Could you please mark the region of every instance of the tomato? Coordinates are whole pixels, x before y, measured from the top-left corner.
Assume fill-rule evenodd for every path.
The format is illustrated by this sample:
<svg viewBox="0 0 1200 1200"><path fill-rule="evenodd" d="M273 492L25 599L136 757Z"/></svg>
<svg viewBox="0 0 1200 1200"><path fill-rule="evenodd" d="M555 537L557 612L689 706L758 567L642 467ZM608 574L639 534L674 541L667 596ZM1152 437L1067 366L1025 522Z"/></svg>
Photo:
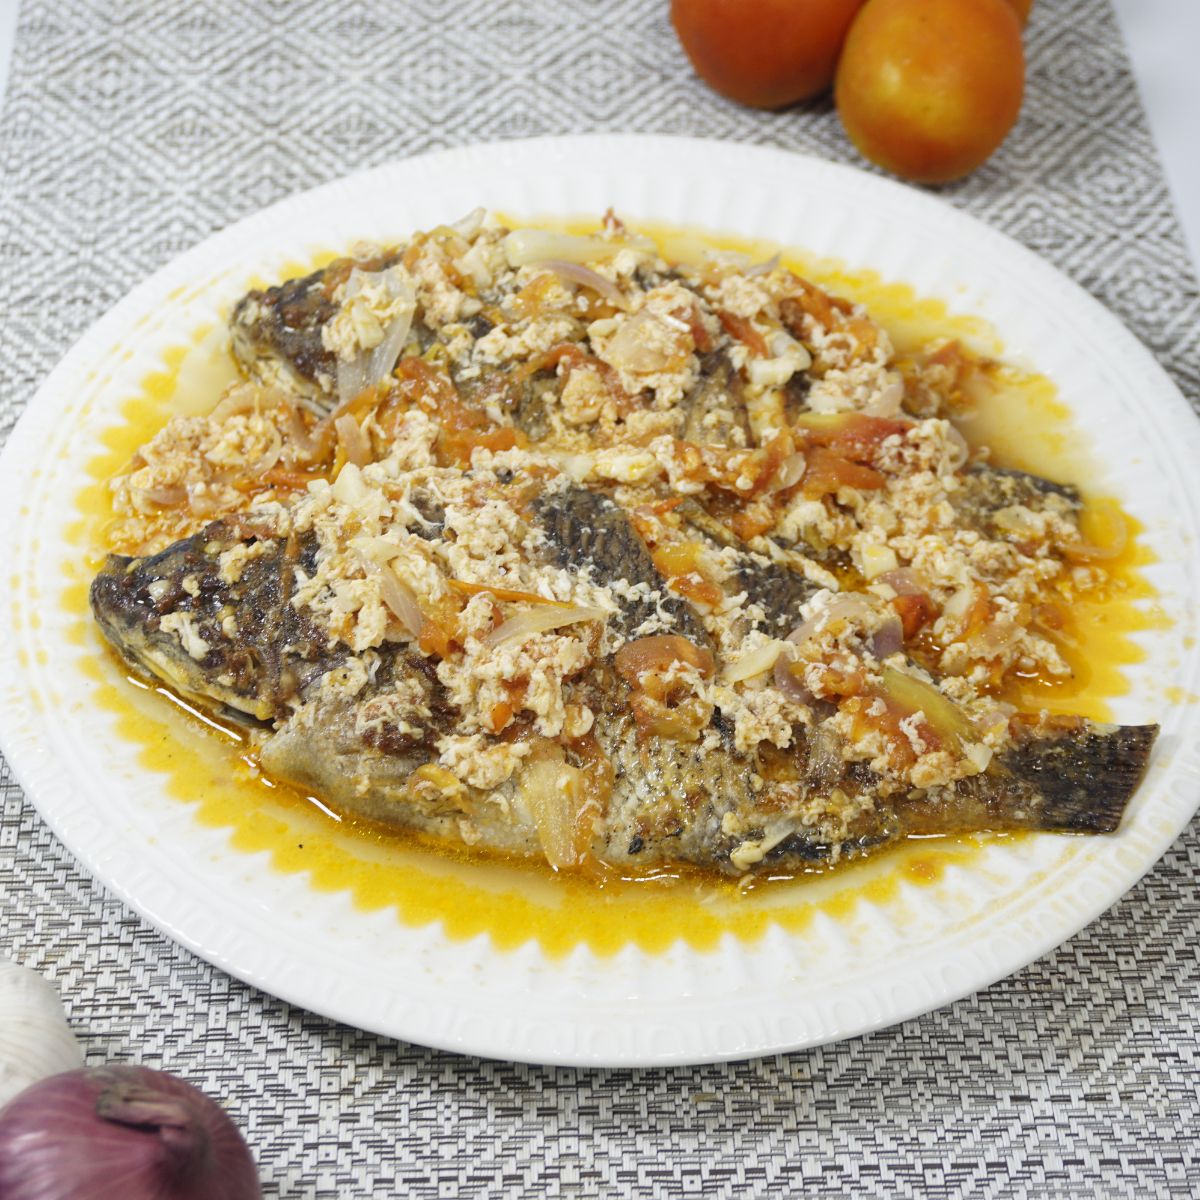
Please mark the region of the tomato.
<svg viewBox="0 0 1200 1200"><path fill-rule="evenodd" d="M830 87L843 41L864 0L671 0L671 18L686 53L700 77L722 95L752 107L777 108L811 97Z"/></svg>
<svg viewBox="0 0 1200 1200"><path fill-rule="evenodd" d="M1019 116L1024 83L1024 58L1019 20L1009 0L870 0L848 35L837 73L835 92L839 114L850 139L867 159L913 181L932 183L957 179L975 169L1000 145Z"/></svg>

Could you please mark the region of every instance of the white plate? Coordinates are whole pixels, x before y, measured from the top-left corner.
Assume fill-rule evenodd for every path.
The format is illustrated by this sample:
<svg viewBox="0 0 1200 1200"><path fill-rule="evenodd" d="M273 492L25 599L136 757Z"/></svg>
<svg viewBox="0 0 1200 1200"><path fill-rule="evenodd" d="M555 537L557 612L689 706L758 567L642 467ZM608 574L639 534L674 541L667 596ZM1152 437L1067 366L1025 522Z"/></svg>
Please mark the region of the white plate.
<svg viewBox="0 0 1200 1200"><path fill-rule="evenodd" d="M1200 791L1200 732L1195 705L1167 702L1164 685L1200 692L1195 563L1200 426L1167 375L1117 321L1075 285L1015 243L925 194L829 163L767 149L667 138L605 136L512 142L429 155L353 176L283 202L218 234L141 284L88 332L47 379L11 437L0 463L0 558L12 587L13 628L0 638L0 729L6 754L26 791L55 832L96 877L164 932L221 968L280 997L366 1029L444 1048L543 1063L651 1065L732 1059L814 1045L893 1023L976 990L1044 954L1117 900L1156 860L1192 815ZM478 205L523 214L596 214L611 204L623 214L769 238L868 267L992 322L1013 356L1033 362L1056 382L1066 403L1085 416L1110 489L1139 517L1158 560L1149 571L1174 628L1153 637L1117 715L1128 720L1160 719L1163 730L1148 777L1115 838L1040 838L989 847L931 889L902 887L890 900L860 903L843 921L819 917L800 935L774 929L753 945L728 937L710 954L679 946L654 956L629 948L607 959L581 949L555 962L532 946L498 952L485 937L454 943L436 925L408 928L387 911L371 914L230 848L225 832L200 826L114 732L114 717L88 702L94 683L81 666L97 645L71 643L57 598L75 550L66 539L79 477L103 430L119 423L119 406L171 345L205 319L219 319L254 272L268 279L317 248L403 234L459 215Z"/></svg>

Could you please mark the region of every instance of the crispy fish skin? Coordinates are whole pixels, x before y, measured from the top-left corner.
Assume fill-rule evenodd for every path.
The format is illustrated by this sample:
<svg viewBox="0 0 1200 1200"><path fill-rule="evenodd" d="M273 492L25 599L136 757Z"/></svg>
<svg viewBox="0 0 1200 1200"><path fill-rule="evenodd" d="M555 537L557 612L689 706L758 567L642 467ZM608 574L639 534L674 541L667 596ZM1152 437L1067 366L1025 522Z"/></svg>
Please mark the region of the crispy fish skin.
<svg viewBox="0 0 1200 1200"><path fill-rule="evenodd" d="M752 445L753 441L741 375L733 366L725 351L712 351L701 358L699 378L683 401L684 422L680 436L691 442L702 445Z"/></svg>
<svg viewBox="0 0 1200 1200"><path fill-rule="evenodd" d="M322 329L340 310L333 297L338 285L346 280L352 270L378 271L394 264L400 256L394 251L363 260L339 259L319 270L266 289L249 291L236 305L229 321L234 355L250 377L269 384L283 384L287 389L320 400L332 396L336 375L336 356L323 345Z"/></svg>
<svg viewBox="0 0 1200 1200"><path fill-rule="evenodd" d="M725 525L709 514L695 499L688 497L675 510L686 523L713 544L736 552L736 557L726 591L736 593L745 592L749 604L758 605L764 612L764 629L774 636L785 636L801 622L800 607L819 590L819 586L807 578L802 571L751 550Z"/></svg>
<svg viewBox="0 0 1200 1200"><path fill-rule="evenodd" d="M228 715L266 721L282 715L305 688L345 658L345 648L329 648L327 636L292 606L296 566L312 568L315 542L256 536L243 520L219 521L145 559L110 555L90 588L91 608L105 637L130 665L159 677L182 694L218 705ZM256 548L233 583L221 575L220 555L239 545Z"/></svg>
<svg viewBox="0 0 1200 1200"><path fill-rule="evenodd" d="M734 587L746 592L749 603L760 605L765 615L764 629L773 636L784 637L802 621L800 607L820 589L798 571L757 554L746 553L733 572Z"/></svg>
<svg viewBox="0 0 1200 1200"><path fill-rule="evenodd" d="M282 376L293 388L308 396L331 393L336 371L336 357L322 345L321 329L338 311L325 286L326 271L322 270L262 291L251 291L238 302L230 321L233 352L250 377L273 383Z"/></svg>
<svg viewBox="0 0 1200 1200"><path fill-rule="evenodd" d="M549 558L561 568L576 570L589 563L594 568L597 581L603 584L622 579L632 586L644 585L649 595L628 601L626 608L612 619L622 633L631 638L644 623L655 620L661 611L672 619L676 631L702 647L711 642L695 610L683 598L669 591L646 546L625 512L607 496L574 484L564 489L539 495L531 507L545 534Z"/></svg>
<svg viewBox="0 0 1200 1200"><path fill-rule="evenodd" d="M454 842L463 841L461 821L468 820L478 833L477 843L502 853L530 856L540 853L536 826L519 804L516 781L511 781L492 792L481 792L458 783L446 771L436 767L438 737L454 731L458 718L427 658L395 649L386 658L374 681L355 694L338 684L336 667L327 684L310 689L307 700L259 745L259 762L269 775L317 798L340 814L383 826L412 829ZM400 682L417 683L422 699L411 701L404 714L407 732L371 721L373 706L386 701L393 684ZM425 786L413 786L423 767L433 772Z"/></svg>
<svg viewBox="0 0 1200 1200"><path fill-rule="evenodd" d="M1070 520L1076 520L1082 507L1082 498L1078 489L1071 485L1060 484L1027 472L979 463L966 468L961 477L961 487L952 497L952 505L964 520L990 538L1001 537L995 519L997 513L1010 506L1019 505L1035 511L1048 510Z"/></svg>

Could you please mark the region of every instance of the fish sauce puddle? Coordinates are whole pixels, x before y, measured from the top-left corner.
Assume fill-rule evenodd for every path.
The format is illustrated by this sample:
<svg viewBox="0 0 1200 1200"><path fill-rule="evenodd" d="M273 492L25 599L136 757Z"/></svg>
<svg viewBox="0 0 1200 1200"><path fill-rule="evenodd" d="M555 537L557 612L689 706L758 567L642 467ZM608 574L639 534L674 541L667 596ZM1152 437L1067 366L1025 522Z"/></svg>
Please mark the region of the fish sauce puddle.
<svg viewBox="0 0 1200 1200"><path fill-rule="evenodd" d="M361 911L391 909L405 925L440 924L450 939L467 940L484 932L498 949L513 949L533 939L553 958L582 945L603 956L629 946L660 953L679 941L697 950L712 950L726 936L757 941L772 927L800 932L819 916L849 924L863 903L884 906L902 923L907 889L922 888L934 902L953 869L981 870L987 847L1055 835L1012 834L916 837L860 862L785 876L766 874L737 882L687 869L659 869L641 876L559 874L530 863L446 848L430 839L343 820L315 799L267 779L253 763L241 731L199 712L159 683L130 677L92 628L86 593L103 560L112 513L108 482L173 414L207 412L225 385L238 379L222 325L208 322L162 355L162 368L146 374L139 391L121 404L121 421L107 430L77 498L78 517L66 532L80 554L61 597L97 704L113 716L118 736L138 748L138 765L160 778L168 795L190 806L202 825L229 830L229 845L248 855L267 855L275 871L304 874L317 892L348 892ZM1140 526L1116 502L1087 489L1096 472L1084 441L1046 378L1005 367L957 423L969 441L993 446L993 463L1081 485L1086 498L1084 530L1100 542L1125 534L1125 549L1104 563L1104 583L1082 594L1063 589L1057 644L1073 672L1070 679L1020 678L1001 695L1019 707L1111 719L1110 701L1130 690L1124 670L1144 657L1134 635L1167 625L1140 570L1154 559L1138 537ZM891 336L900 354L935 336L954 337L983 355L1001 357L1004 347L983 320L951 314L946 305L866 272L785 251L784 263L835 293L863 303ZM682 260L711 248L741 251L760 261L779 251L773 244L642 224L668 257ZM280 278L314 271L335 256L324 252L305 263L287 264ZM595 222L537 222L579 233L595 230Z"/></svg>

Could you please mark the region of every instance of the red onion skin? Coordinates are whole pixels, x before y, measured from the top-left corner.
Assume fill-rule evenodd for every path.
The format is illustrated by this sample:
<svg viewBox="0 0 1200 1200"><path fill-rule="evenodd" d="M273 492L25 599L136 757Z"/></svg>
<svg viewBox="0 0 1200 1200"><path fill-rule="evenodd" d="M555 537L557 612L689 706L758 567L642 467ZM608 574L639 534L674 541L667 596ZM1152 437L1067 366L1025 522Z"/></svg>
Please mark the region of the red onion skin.
<svg viewBox="0 0 1200 1200"><path fill-rule="evenodd" d="M245 1141L224 1111L196 1088L170 1075L139 1066L115 1065L66 1072L35 1083L0 1110L0 1196L5 1200L262 1200L257 1170Z"/></svg>
<svg viewBox="0 0 1200 1200"><path fill-rule="evenodd" d="M903 649L904 641L903 625L899 617L893 617L889 616L880 628L872 635L871 642L872 652L877 659L882 660Z"/></svg>

